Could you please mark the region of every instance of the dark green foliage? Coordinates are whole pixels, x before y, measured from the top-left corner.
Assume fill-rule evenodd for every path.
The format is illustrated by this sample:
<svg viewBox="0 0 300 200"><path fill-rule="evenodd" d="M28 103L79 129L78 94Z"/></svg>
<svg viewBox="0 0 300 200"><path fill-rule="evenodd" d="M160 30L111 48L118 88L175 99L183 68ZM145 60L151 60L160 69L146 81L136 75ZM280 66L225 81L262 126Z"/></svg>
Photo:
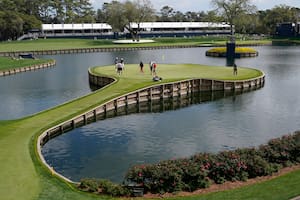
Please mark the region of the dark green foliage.
<svg viewBox="0 0 300 200"><path fill-rule="evenodd" d="M254 178L258 176L264 176L272 174L274 172L278 171L278 169L276 166L269 163L262 157L261 158L260 152L258 149L252 148L248 148L244 149L240 149L236 150L236 153L240 155L241 159L244 161L245 167L246 165L245 171L247 174L248 178Z"/></svg>
<svg viewBox="0 0 300 200"><path fill-rule="evenodd" d="M99 180L98 182L98 186L100 190L100 193L103 194L110 195L116 197L124 196L128 196L130 195L130 191L124 186L117 184L115 184L107 180Z"/></svg>
<svg viewBox="0 0 300 200"><path fill-rule="evenodd" d="M270 163L279 164L285 167L290 165L294 163L298 163L300 158L300 132L297 132L293 135L287 135L280 138L270 140L267 145L263 145L259 148L261 152L263 157Z"/></svg>
<svg viewBox="0 0 300 200"><path fill-rule="evenodd" d="M128 196L130 195L130 190L125 187L125 186L117 184L115 184L107 180L86 179L85 179L82 179L78 188L84 191L88 191L89 192L103 194L113 196L113 197Z"/></svg>
<svg viewBox="0 0 300 200"><path fill-rule="evenodd" d="M94 192L93 193L98 191L98 189L99 185L97 180L93 179L82 179L79 186L79 189L90 192Z"/></svg>

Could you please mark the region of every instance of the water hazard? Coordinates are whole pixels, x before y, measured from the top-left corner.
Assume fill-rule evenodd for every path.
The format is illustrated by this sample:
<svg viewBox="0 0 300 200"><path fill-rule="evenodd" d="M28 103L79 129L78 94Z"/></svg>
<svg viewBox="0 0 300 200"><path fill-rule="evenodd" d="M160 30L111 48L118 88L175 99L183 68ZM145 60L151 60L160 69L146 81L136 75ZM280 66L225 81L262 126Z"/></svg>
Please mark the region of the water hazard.
<svg viewBox="0 0 300 200"><path fill-rule="evenodd" d="M263 70L266 75L266 85L261 89L238 95L221 96L220 98L210 98L210 100L178 107L174 104L166 104L163 110L155 111L148 108L146 113L137 112L133 114L108 118L71 131L52 140L44 146L43 153L48 163L65 176L76 181L83 177L107 178L118 182L130 165L153 162L165 159L188 156L198 152L211 152L249 146L256 146L266 142L270 139L300 129L300 96L298 92L300 88L300 46L266 46L264 47L255 47L259 52L259 56L255 58L236 59L237 66L253 67ZM14 119L34 113L59 104L63 102L89 93L91 90L88 84L87 70L88 66L111 64L116 56L123 57L126 63L138 63L142 60L146 63L151 60L155 60L159 63L187 63L204 64L224 66L227 62L221 58L211 58L205 57L206 48L155 50L121 52L66 55L53 56L57 61L58 65L56 67L38 71L20 74L9 77L0 78L0 96L2 103L0 107L1 119ZM166 109L170 107L175 107L175 109Z"/></svg>

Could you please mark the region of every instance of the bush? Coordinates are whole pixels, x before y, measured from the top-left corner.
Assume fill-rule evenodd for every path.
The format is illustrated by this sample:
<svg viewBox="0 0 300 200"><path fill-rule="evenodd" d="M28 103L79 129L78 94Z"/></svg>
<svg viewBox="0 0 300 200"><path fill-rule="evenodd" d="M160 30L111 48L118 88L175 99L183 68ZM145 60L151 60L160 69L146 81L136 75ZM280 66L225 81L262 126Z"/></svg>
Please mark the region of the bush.
<svg viewBox="0 0 300 200"><path fill-rule="evenodd" d="M296 163L299 163L300 159L300 132L296 132L295 134L291 135L287 135L280 138L270 140L266 145L261 145L259 148L261 152L263 157L270 163L272 163L283 166L284 167L289 166Z"/></svg>
<svg viewBox="0 0 300 200"><path fill-rule="evenodd" d="M97 180L93 179L82 179L79 186L79 189L90 192L98 192L99 185L98 184Z"/></svg>
<svg viewBox="0 0 300 200"><path fill-rule="evenodd" d="M216 155L215 154L215 158L211 165L209 176L211 179L215 181L215 183L219 183L217 184L223 183L226 181L231 181L244 180L247 178L247 174L245 174L247 167L244 160L241 159L240 155L233 151L225 151L220 153Z"/></svg>
<svg viewBox="0 0 300 200"><path fill-rule="evenodd" d="M105 180L99 180L99 187L100 193L113 196L114 197L128 196L130 195L130 191L125 187L121 185L112 183L111 181Z"/></svg>
<svg viewBox="0 0 300 200"><path fill-rule="evenodd" d="M278 167L275 165L269 163L260 155L261 153L258 149L252 148L247 148L243 149L240 149L236 150L237 154L239 154L245 165L245 171L247 174L248 178L254 178L259 176L263 176L270 175L274 172L278 171Z"/></svg>
<svg viewBox="0 0 300 200"><path fill-rule="evenodd" d="M86 179L85 179L82 179L78 188L84 191L108 195L115 197L125 196L129 196L130 195L130 191L124 186L117 184L115 184L107 180Z"/></svg>
<svg viewBox="0 0 300 200"><path fill-rule="evenodd" d="M190 159L187 165L184 169L182 169L184 173L183 172L182 180L185 186L184 189L186 191L192 191L196 190L200 188L206 188L210 186L210 181L208 177L207 178L208 172L204 165L199 165L198 163L194 162L191 160Z"/></svg>

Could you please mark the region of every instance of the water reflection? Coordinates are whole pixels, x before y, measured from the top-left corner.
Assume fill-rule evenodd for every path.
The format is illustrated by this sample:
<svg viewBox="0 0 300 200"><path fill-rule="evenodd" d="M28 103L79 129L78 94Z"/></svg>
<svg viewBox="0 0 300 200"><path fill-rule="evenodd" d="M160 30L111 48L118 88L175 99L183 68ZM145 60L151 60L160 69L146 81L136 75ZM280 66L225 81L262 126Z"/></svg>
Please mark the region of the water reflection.
<svg viewBox="0 0 300 200"><path fill-rule="evenodd" d="M235 62L235 58L233 57L234 58L227 57L226 60L226 66L233 66Z"/></svg>
<svg viewBox="0 0 300 200"><path fill-rule="evenodd" d="M168 159L175 157L188 156L200 150L198 144L200 137L202 141L201 149L205 151L211 151L207 136L198 136L202 133L196 128L194 123L199 123L192 117L185 114L178 116L176 110L185 113L184 109L199 104L203 104L225 98L232 101L236 101L236 96L249 91L238 91L234 92L228 91L207 92L197 93L188 96L178 97L141 103L122 107L116 111L112 111L97 116L98 122L89 121L90 124L73 130L46 143L42 150L44 156L48 163L52 165L59 172L63 174L67 177L77 181L84 177L91 177L106 178L115 181L121 181L128 167L137 164L143 163L156 162L162 159ZM221 149L231 149L237 147L226 144L221 147ZM207 123L214 123L211 118ZM173 126L177 129L174 133Z"/></svg>

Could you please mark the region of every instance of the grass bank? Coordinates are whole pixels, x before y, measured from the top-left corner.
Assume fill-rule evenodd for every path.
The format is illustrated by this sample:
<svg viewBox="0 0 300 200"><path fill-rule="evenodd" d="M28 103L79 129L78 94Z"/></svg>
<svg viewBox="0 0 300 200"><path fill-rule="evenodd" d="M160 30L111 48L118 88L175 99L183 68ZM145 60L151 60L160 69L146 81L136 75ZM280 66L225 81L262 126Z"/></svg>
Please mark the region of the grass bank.
<svg viewBox="0 0 300 200"><path fill-rule="evenodd" d="M49 39L27 40L23 41L1 42L0 45L0 52L6 52L27 51L50 50L74 49L89 48L105 48L128 47L151 47L156 46L189 45L197 47L203 45L203 46L210 45L225 45L228 38L226 37L210 37L202 36L204 37L180 38L155 38L156 43L138 44L114 44L112 40L103 40L81 39ZM245 40L243 39L237 39L237 44L245 45L258 44L270 44L271 40L266 39L262 40L253 40L250 38Z"/></svg>
<svg viewBox="0 0 300 200"><path fill-rule="evenodd" d="M37 64L41 64L46 63L52 60L48 59L14 59L7 57L0 57L0 71L3 71L11 69L15 69L23 67L32 66Z"/></svg>
<svg viewBox="0 0 300 200"><path fill-rule="evenodd" d="M105 102L110 99L139 88L150 85L155 84L151 79L151 75L146 68L144 74L139 72L138 64L127 65L124 74L120 77L116 75L115 71L113 66L92 69L94 72L113 76L117 78L117 82L105 89L99 90L88 95L22 119L10 121L0 121L0 175L1 179L0 184L0 195L2 199L16 199L30 200L35 199L44 200L69 200L110 199L112 198L101 196L101 197L90 194L86 194L78 191L71 185L62 181L53 175L42 165L37 157L36 146L37 136L43 131L61 122L77 115ZM251 186L230 191L213 193L203 196L176 198L175 199L245 199L287 199L300 194L299 188L300 180L300 170L274 180ZM158 65L158 75L162 77L165 82L194 77L201 78L207 78L224 80L245 79L253 78L261 75L261 71L244 68L239 68L239 72L238 76L232 76L232 68L224 67L215 67L195 65Z"/></svg>

